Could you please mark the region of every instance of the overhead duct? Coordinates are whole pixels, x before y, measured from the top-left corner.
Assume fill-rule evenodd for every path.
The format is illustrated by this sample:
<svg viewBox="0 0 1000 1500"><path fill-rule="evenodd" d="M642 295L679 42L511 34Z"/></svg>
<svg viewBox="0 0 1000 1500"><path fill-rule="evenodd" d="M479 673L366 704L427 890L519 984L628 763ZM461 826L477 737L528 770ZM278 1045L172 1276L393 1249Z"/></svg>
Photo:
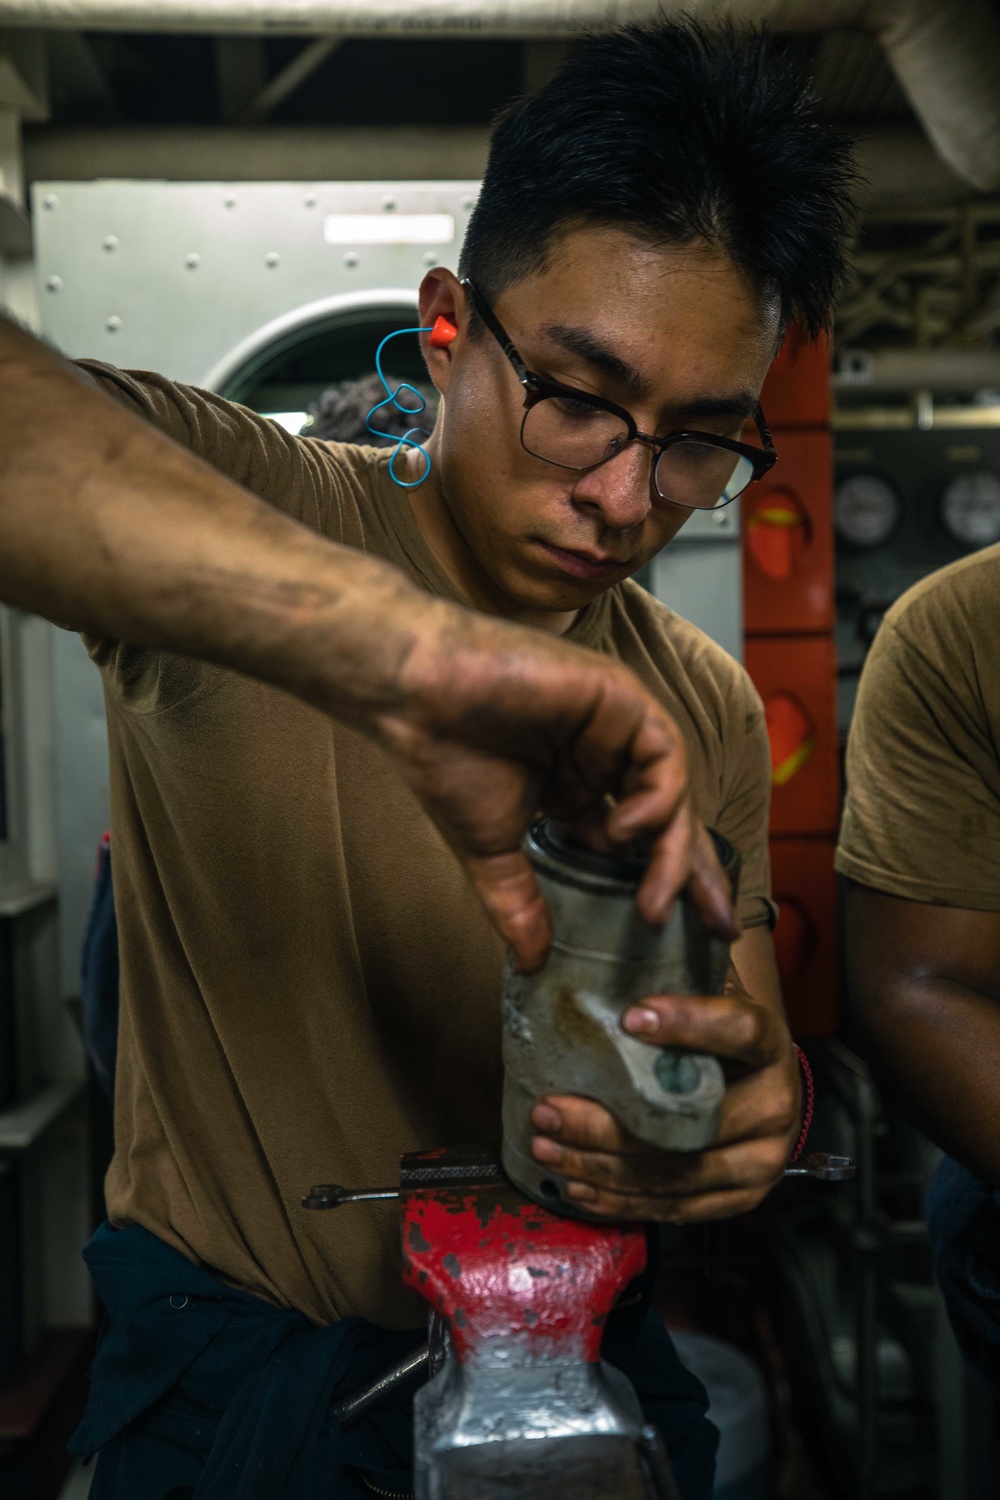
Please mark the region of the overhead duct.
<svg viewBox="0 0 1000 1500"><path fill-rule="evenodd" d="M989 0L0 0L0 25L163 32L401 35L550 36L584 27L603 27L670 14L692 13L706 20L727 15L744 22L768 21L777 30L807 31L852 28L868 30L879 38L896 75L942 159L976 189L994 192L1000 185L1000 21Z"/></svg>
<svg viewBox="0 0 1000 1500"><path fill-rule="evenodd" d="M159 178L177 181L287 181L478 178L485 170L490 132L485 127L285 125L246 127L172 125L148 126L51 127L25 133L24 166L26 180L89 181L102 178ZM941 162L923 136L912 129L868 131L857 143L856 153L866 184L866 210L950 206L967 194L967 186Z"/></svg>

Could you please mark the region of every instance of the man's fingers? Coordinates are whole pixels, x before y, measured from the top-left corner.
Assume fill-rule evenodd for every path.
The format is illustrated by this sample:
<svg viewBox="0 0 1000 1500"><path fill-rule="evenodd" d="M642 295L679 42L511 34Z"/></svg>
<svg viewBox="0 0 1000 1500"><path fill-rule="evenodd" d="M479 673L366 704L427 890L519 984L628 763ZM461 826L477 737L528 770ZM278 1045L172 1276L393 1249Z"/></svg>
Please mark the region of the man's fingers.
<svg viewBox="0 0 1000 1500"><path fill-rule="evenodd" d="M725 1148L690 1153L658 1152L653 1148L622 1154L592 1150L578 1150L574 1145L539 1135L532 1142L533 1157L568 1179L617 1192L633 1192L647 1198L678 1198L739 1189L766 1189L779 1179L786 1162L784 1143L773 1138L745 1141Z"/></svg>
<svg viewBox="0 0 1000 1500"><path fill-rule="evenodd" d="M709 1155L720 1149L772 1138L783 1166L801 1123L801 1097L797 1066L793 1053L787 1066L779 1065L728 1084L719 1129ZM646 1167L659 1171L661 1163L673 1163L671 1171L690 1170L699 1158L699 1153L667 1153L638 1141L600 1103L574 1096L548 1096L535 1106L531 1119L539 1138L546 1137L562 1148L617 1157L631 1156L644 1159Z"/></svg>
<svg viewBox="0 0 1000 1500"><path fill-rule="evenodd" d="M654 926L664 923L670 918L677 898L690 879L695 826L695 819L689 799L685 798L668 825L660 831L653 843L646 871L637 896L637 902L640 912L647 922Z"/></svg>
<svg viewBox="0 0 1000 1500"><path fill-rule="evenodd" d="M706 827L699 820L691 858L692 871L689 891L706 927L731 942L739 936L739 927L732 904L732 893L729 880L722 868L712 839Z"/></svg>
<svg viewBox="0 0 1000 1500"><path fill-rule="evenodd" d="M571 1184L567 1190L570 1197L589 1213L611 1220L634 1220L675 1223L700 1222L731 1217L748 1212L757 1206L766 1194L766 1189L750 1188L709 1194L693 1198L654 1197L637 1193L620 1193L604 1188L593 1188L584 1184Z"/></svg>
<svg viewBox="0 0 1000 1500"><path fill-rule="evenodd" d="M650 1150L636 1141L603 1105L582 1097L557 1095L547 1097L536 1105L532 1115L532 1122L538 1131L559 1141L589 1150L617 1153Z"/></svg>
<svg viewBox="0 0 1000 1500"><path fill-rule="evenodd" d="M736 995L717 997L681 996L654 996L626 1010L622 1020L625 1031L652 1045L677 1047L712 1054L722 1059L739 1063L750 1069L762 1069L776 1062L787 1046L787 1030L781 1017Z"/></svg>
<svg viewBox="0 0 1000 1500"><path fill-rule="evenodd" d="M630 746L632 762L624 777L617 803L610 808L604 825L612 842L624 843L646 834L654 836L647 869L637 898L643 917L653 926L668 920L679 893L690 884L693 872L704 864L704 850L699 850L699 836L705 833L691 806L687 749L673 721L647 713ZM711 864L705 866L695 897L703 916L711 927L727 937L736 933L724 880L720 870L715 888Z"/></svg>
<svg viewBox="0 0 1000 1500"><path fill-rule="evenodd" d="M466 856L464 863L487 912L500 934L513 949L519 969L527 973L537 970L545 960L552 938L551 919L534 872L525 855L519 850L490 856Z"/></svg>
<svg viewBox="0 0 1000 1500"><path fill-rule="evenodd" d="M710 836L688 802L655 842L651 858L638 898L640 910L648 922L654 923L669 919L673 902L682 887L686 886L705 925L722 938L733 941L739 932L732 906L729 883L719 863Z"/></svg>
<svg viewBox="0 0 1000 1500"><path fill-rule="evenodd" d="M730 1082L727 1088L717 1138L719 1144L768 1135L772 1135L784 1141L786 1154L790 1151L801 1127L801 1080L795 1051L789 1046L786 1058L770 1069L748 1074L745 1078Z"/></svg>
<svg viewBox="0 0 1000 1500"><path fill-rule="evenodd" d="M689 788L689 770L686 744L676 724L664 713L646 710L623 751L621 765L620 785L614 788L618 801L608 821L609 834L617 841L625 842L645 833L657 833L673 816L676 810L686 799Z"/></svg>

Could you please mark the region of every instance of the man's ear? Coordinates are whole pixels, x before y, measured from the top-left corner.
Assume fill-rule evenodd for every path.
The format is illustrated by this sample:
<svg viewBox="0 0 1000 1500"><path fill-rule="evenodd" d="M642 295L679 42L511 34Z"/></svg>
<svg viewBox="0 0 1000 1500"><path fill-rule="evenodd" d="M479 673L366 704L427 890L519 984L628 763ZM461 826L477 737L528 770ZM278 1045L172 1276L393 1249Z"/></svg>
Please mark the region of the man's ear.
<svg viewBox="0 0 1000 1500"><path fill-rule="evenodd" d="M445 268L434 268L424 276L419 293L420 326L429 329L436 327L436 336L426 333L421 335L421 347L430 378L441 395L446 395L451 378L454 357L461 349L467 336L468 314L466 294L455 274ZM457 330L449 340L446 336L449 326Z"/></svg>

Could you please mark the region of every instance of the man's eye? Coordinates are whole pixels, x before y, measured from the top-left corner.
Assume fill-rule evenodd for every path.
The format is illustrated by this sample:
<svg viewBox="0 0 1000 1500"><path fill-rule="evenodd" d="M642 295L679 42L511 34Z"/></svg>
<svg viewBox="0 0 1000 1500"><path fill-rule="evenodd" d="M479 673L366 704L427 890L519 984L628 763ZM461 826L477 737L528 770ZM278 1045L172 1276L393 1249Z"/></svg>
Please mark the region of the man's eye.
<svg viewBox="0 0 1000 1500"><path fill-rule="evenodd" d="M561 396L552 398L553 404L561 414L578 420L583 419L593 419L602 414L599 410L583 399L576 399L569 397Z"/></svg>
<svg viewBox="0 0 1000 1500"><path fill-rule="evenodd" d="M699 442L692 440L688 440L676 445L674 452L681 461L693 466L716 462L725 454L725 450L721 450L713 445Z"/></svg>

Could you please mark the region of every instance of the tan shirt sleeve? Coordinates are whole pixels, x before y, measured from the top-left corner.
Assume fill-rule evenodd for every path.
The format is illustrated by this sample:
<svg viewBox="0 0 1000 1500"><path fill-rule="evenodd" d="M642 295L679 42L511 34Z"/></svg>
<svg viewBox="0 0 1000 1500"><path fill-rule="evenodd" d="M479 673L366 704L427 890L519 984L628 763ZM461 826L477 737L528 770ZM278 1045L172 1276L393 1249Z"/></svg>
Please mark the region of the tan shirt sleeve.
<svg viewBox="0 0 1000 1500"><path fill-rule="evenodd" d="M356 494L337 459L339 445L295 437L264 416L209 392L173 382L156 373L120 370L100 362L87 360L76 363L104 392L250 492L333 541L364 551L365 529ZM104 676L106 691L131 713L147 715L173 708L217 679L222 670L183 655L84 634L83 641Z"/></svg>
<svg viewBox="0 0 1000 1500"><path fill-rule="evenodd" d="M877 890L912 900L987 911L1000 910L1000 761L991 726L988 679L996 679L995 641L976 642L983 612L971 610L945 585L921 597L901 614L894 611L878 633L863 672L849 740L847 760L848 793L836 861L839 872Z"/></svg>
<svg viewBox="0 0 1000 1500"><path fill-rule="evenodd" d="M741 700L735 703L728 744L724 744L725 764L720 811L715 824L717 830L741 852L741 867L737 914L743 930L766 924L774 928L778 912L772 900L768 834L771 781L771 759L762 703L749 678L743 672Z"/></svg>
<svg viewBox="0 0 1000 1500"><path fill-rule="evenodd" d="M219 471L285 513L334 540L355 547L364 547L364 536L355 496L339 469L335 456L339 445L293 436L268 418L210 392L176 383L153 372L121 370L97 361L81 360L76 363L109 395Z"/></svg>

